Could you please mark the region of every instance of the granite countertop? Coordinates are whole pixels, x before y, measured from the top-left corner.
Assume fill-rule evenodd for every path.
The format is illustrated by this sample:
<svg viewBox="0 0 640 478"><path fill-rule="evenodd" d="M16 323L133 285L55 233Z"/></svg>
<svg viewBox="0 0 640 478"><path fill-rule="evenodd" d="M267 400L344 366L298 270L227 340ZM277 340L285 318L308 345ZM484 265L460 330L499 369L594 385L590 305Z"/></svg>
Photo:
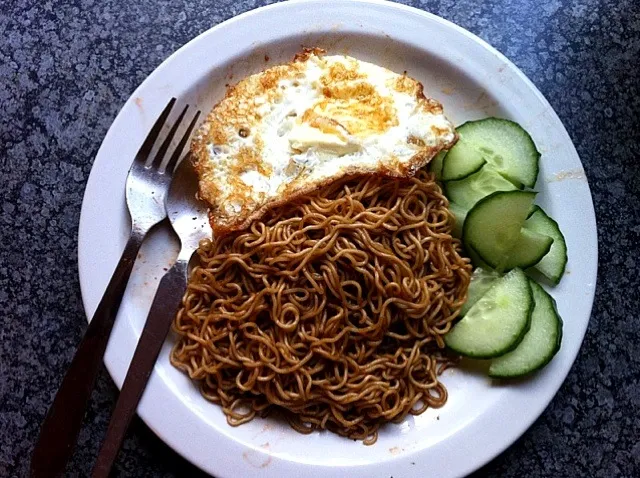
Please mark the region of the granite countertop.
<svg viewBox="0 0 640 478"><path fill-rule="evenodd" d="M86 326L77 272L77 231L83 192L97 150L114 117L135 88L173 51L214 24L268 2L257 0L128 1L114 0L43 1L11 0L0 9L0 153L2 172L0 184L0 308L4 314L0 331L0 477L25 477L39 426ZM403 1L435 13L479 35L509 57L542 91L564 123L582 159L593 194L599 230L599 274L594 309L583 347L564 385L545 412L515 444L479 472L476 476L527 477L567 476L640 477L640 230L640 4L637 0L489 0ZM137 418L117 462L115 477L204 476L165 445ZM67 476L87 476L118 392L106 372L102 373Z"/></svg>

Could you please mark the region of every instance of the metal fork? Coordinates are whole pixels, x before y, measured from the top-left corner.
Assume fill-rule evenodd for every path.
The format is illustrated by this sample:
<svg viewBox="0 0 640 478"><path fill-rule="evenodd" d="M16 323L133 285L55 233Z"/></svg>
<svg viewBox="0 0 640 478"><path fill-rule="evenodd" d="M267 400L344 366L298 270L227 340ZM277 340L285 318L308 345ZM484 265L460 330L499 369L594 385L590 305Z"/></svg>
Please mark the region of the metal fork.
<svg viewBox="0 0 640 478"><path fill-rule="evenodd" d="M177 99L172 98L155 123L135 157L126 179L126 200L132 223L130 237L108 285L44 420L31 462L30 475L34 477L61 475L72 453L100 367L112 328L137 255L143 240L151 228L166 218L165 200L174 169L191 134L200 112L196 113L170 158L165 160L170 145L189 107L185 107L157 151L153 159L149 160L153 147Z"/></svg>
<svg viewBox="0 0 640 478"><path fill-rule="evenodd" d="M198 178L194 168L191 155L187 155L177 168L167 199L166 207L171 224L182 244L177 260L161 280L131 362L115 408L110 421L106 437L101 448L91 478L107 478L120 448L130 422L134 415L171 324L175 316L187 286L188 265L201 240L212 237L212 232L209 224L206 204L197 198Z"/></svg>

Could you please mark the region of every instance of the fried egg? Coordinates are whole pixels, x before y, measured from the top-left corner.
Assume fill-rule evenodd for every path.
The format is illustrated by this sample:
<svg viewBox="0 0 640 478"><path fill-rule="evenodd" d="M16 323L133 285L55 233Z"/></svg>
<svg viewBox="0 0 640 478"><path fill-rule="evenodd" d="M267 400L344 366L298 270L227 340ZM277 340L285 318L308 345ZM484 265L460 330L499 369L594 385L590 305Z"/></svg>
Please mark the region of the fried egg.
<svg viewBox="0 0 640 478"><path fill-rule="evenodd" d="M311 192L346 175L375 174L399 178L412 176L441 150L450 148L457 139L455 129L443 114L442 105L424 95L422 84L407 76L348 56L326 55L319 49L309 49L297 55L291 63L272 67L246 78L228 89L226 95L212 110L193 138L191 150L196 159L200 196L210 204L210 221L215 234L244 228L270 208Z"/></svg>

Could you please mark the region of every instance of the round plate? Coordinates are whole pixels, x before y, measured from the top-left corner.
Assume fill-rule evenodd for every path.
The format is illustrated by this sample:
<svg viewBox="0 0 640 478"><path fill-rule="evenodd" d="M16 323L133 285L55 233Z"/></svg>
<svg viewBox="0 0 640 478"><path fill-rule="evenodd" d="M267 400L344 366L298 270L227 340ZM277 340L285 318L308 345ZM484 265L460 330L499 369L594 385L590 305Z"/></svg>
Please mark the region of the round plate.
<svg viewBox="0 0 640 478"><path fill-rule="evenodd" d="M538 202L557 220L565 234L570 256L567 271L560 285L552 290L564 322L564 341L560 352L544 370L529 379L511 384L496 383L469 369L448 370L442 378L450 393L446 406L383 428L376 444L370 447L326 432L301 435L273 419L258 419L237 428L230 427L219 407L204 400L193 383L168 363L172 337L166 341L137 412L153 431L184 457L216 477L293 476L304 473L322 477L459 476L472 472L512 444L544 410L563 382L577 354L588 323L594 295L597 264L596 226L590 191L579 159L569 136L549 104L528 79L502 55L471 33L428 13L400 5L375 1L338 0L328 7L325 1L284 2L240 15L205 32L172 55L148 77L125 104L103 141L89 178L83 204L79 232L79 273L86 315L92 316L125 244L130 226L124 198L125 177L136 151L171 95L206 112L224 95L225 86L273 64L290 61L302 46L319 46L335 54L345 53L415 77L424 84L426 93L442 102L446 113L455 124L492 115L514 119L530 132L542 154ZM177 255L177 242L166 229L158 228L145 242L130 280L105 357L107 367L118 387L122 384L159 279Z"/></svg>

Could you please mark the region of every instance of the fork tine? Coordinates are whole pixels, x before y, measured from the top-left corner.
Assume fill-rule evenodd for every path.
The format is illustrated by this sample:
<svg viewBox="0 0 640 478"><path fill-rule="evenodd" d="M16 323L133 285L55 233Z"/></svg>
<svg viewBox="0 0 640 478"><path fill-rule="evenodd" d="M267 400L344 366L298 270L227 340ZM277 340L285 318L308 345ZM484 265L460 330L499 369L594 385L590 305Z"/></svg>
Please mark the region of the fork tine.
<svg viewBox="0 0 640 478"><path fill-rule="evenodd" d="M165 139L158 150L153 160L151 165L157 169L160 169L163 159L173 139L178 128L179 127L188 108L188 105L186 105L180 114L178 118L174 123Z"/></svg>
<svg viewBox="0 0 640 478"><path fill-rule="evenodd" d="M172 108L176 101L176 97L171 99L154 124L151 130L137 153L135 157L136 160L145 163L155 143L166 120L169 115Z"/></svg>
<svg viewBox="0 0 640 478"><path fill-rule="evenodd" d="M191 122L184 133L177 147L168 162L165 169L168 174L172 174L177 164L181 154L185 146L198 119L201 112L198 110L195 114Z"/></svg>

